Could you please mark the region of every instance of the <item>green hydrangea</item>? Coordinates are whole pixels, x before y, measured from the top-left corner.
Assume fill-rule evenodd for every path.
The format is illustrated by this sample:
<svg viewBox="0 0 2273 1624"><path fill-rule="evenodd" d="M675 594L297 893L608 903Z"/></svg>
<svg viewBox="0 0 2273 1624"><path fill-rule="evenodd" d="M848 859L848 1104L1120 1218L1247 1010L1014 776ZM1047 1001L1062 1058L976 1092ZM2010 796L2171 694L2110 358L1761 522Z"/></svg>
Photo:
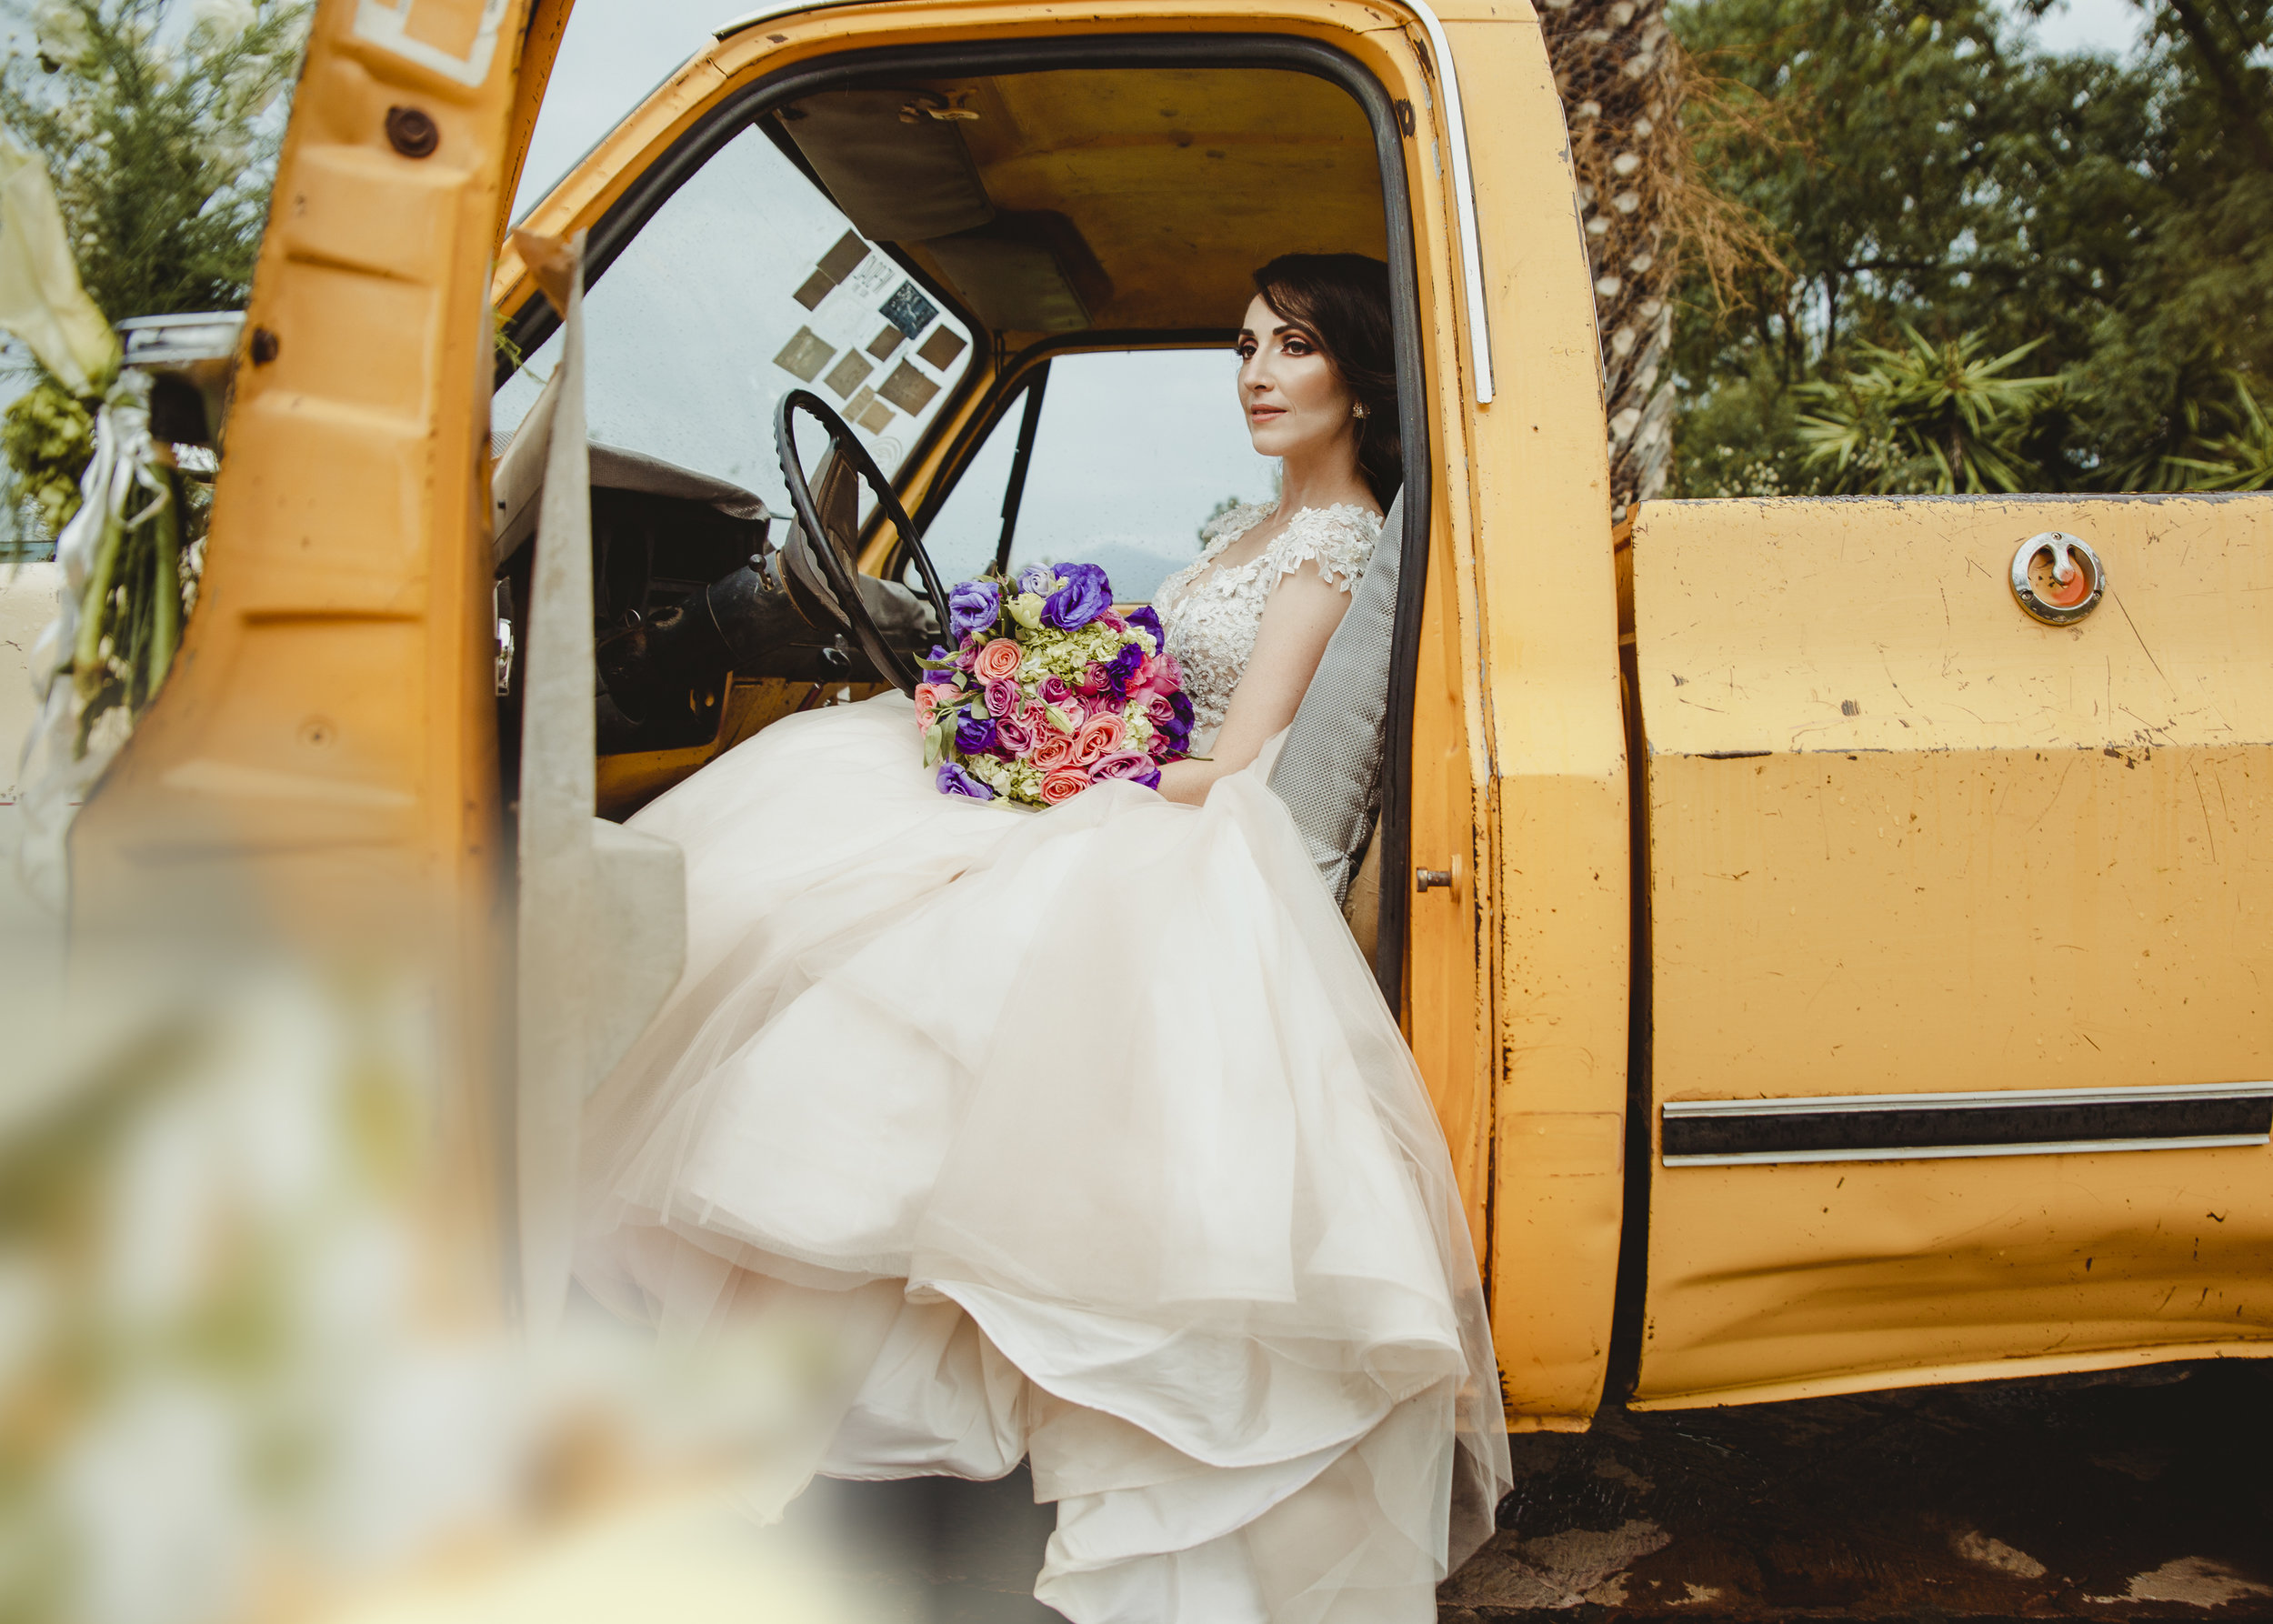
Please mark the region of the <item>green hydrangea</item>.
<svg viewBox="0 0 2273 1624"><path fill-rule="evenodd" d="M15 475L15 496L35 506L42 529L49 536L58 535L80 506L79 476L93 455L93 418L86 407L51 378L42 382L10 405L0 423L0 447Z"/></svg>

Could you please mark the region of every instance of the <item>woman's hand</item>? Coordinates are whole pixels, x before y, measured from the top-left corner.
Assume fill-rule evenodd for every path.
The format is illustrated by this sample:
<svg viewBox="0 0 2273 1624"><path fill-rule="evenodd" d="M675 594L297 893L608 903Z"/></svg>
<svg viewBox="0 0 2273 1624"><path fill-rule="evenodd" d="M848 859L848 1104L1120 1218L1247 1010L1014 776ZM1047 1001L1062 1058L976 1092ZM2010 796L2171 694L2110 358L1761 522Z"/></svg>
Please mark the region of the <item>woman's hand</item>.
<svg viewBox="0 0 2273 1624"><path fill-rule="evenodd" d="M1207 760L1177 760L1162 767L1158 792L1169 799L1195 805L1203 803L1217 779L1251 766L1268 739L1290 724L1331 636L1349 604L1351 594L1326 582L1313 559L1280 577L1267 603L1251 656Z"/></svg>

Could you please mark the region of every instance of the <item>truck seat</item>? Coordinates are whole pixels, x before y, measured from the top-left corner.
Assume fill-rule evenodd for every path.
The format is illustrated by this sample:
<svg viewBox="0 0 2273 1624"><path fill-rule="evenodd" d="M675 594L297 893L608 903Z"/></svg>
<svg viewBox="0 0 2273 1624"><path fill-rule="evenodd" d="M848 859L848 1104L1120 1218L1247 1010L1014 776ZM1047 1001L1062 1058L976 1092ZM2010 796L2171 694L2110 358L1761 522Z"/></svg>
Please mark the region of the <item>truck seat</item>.
<svg viewBox="0 0 2273 1624"><path fill-rule="evenodd" d="M1393 636L1403 533L1401 493L1390 505L1373 554L1339 626L1332 636L1267 777L1268 786L1286 801L1324 882L1368 949L1378 885L1352 886L1367 858L1378 807L1379 778L1384 753Z"/></svg>

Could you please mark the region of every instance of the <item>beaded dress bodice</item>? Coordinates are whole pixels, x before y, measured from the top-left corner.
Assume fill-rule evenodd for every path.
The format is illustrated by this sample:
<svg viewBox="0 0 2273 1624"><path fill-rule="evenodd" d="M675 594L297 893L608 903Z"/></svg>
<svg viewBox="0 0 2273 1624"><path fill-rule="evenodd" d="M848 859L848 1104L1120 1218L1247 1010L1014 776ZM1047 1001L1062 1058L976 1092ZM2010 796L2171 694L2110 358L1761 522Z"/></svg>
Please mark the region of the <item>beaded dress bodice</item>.
<svg viewBox="0 0 2273 1624"><path fill-rule="evenodd" d="M1199 558L1167 580L1155 595L1154 605L1162 620L1167 648L1183 669L1186 692L1196 709L1195 733L1211 733L1221 726L1227 705L1251 656L1268 596L1281 576L1315 560L1322 578L1347 594L1368 562L1380 527L1376 516L1352 503L1301 509L1259 555L1243 564L1217 570L1215 561L1242 536L1272 515L1272 506L1246 503L1220 516L1202 534L1208 543Z"/></svg>

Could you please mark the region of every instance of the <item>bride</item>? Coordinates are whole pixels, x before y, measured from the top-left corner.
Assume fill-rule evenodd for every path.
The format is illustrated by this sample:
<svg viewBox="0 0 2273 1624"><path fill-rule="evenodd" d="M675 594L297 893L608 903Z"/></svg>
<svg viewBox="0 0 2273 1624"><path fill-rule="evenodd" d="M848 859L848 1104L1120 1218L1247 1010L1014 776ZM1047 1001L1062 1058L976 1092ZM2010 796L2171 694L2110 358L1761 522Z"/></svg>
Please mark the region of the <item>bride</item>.
<svg viewBox="0 0 2273 1624"><path fill-rule="evenodd" d="M1443 1139L1408 1051L1294 825L1262 779L1370 552L1399 468L1387 267L1357 256L1286 256L1261 269L1239 339L1237 385L1256 450L1284 460L1277 504L1233 509L1155 602L1196 709L1195 758L1166 767L1157 789L1109 781L1040 814L940 794L922 761L910 701L897 694L784 719L719 759L632 820L686 850L688 964L670 1003L591 1101L586 1125L577 1274L605 1302L686 1337L768 1320L826 1340L841 1380L802 1458L780 1461L767 1516L813 1476L1000 1478L1024 1459L1059 1516L1035 1595L1079 1624L1350 1624L1435 1619L1434 1585L1483 1540L1510 1478L1503 1415L1476 1265Z"/></svg>

